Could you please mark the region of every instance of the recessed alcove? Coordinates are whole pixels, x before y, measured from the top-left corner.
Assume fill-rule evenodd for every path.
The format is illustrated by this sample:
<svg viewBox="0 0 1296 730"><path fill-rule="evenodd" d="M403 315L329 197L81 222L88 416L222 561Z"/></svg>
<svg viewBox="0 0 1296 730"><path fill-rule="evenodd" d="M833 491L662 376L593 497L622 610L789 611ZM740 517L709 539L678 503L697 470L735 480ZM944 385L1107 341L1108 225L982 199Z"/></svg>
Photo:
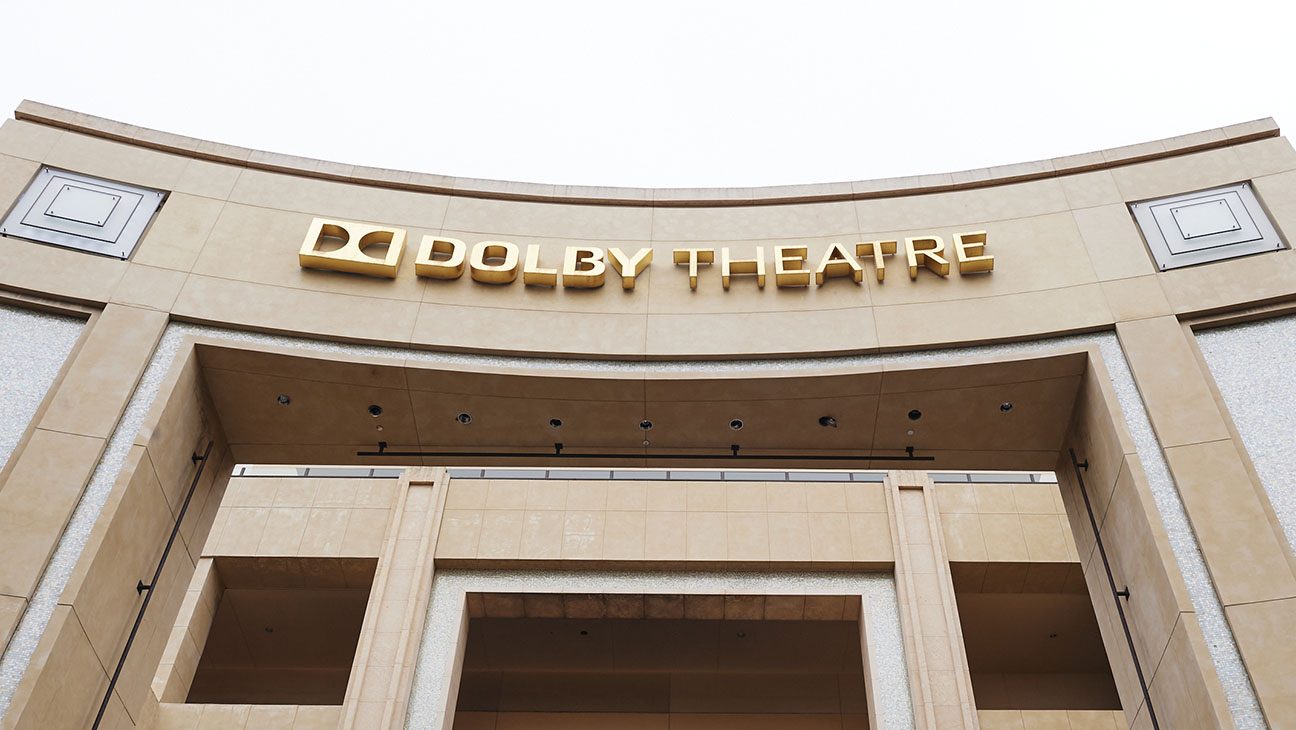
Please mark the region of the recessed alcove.
<svg viewBox="0 0 1296 730"><path fill-rule="evenodd" d="M1062 583L1076 588L1045 591L1024 589L1018 592L983 592L955 579L955 592L976 705L981 710L1120 710L1121 705L1100 631L1078 562L1058 565L1058 570L1074 574Z"/></svg>
<svg viewBox="0 0 1296 730"><path fill-rule="evenodd" d="M831 611L812 618L788 616L776 597L767 609L764 596L729 596L730 614L752 618L725 618L724 596L687 596L695 610L685 611L685 596L531 596L532 610L512 618L485 616L470 618L457 702L455 727L464 730L482 727L545 728L592 722L603 728L684 726L700 729L750 727L823 728L869 728L858 603L842 597L818 597ZM611 618L629 605L638 618ZM585 607L601 618L573 618Z"/></svg>
<svg viewBox="0 0 1296 730"><path fill-rule="evenodd" d="M209 600L216 606L187 697L186 703L211 704L342 705L377 563L371 559L341 558L220 558L215 560L216 583Z"/></svg>

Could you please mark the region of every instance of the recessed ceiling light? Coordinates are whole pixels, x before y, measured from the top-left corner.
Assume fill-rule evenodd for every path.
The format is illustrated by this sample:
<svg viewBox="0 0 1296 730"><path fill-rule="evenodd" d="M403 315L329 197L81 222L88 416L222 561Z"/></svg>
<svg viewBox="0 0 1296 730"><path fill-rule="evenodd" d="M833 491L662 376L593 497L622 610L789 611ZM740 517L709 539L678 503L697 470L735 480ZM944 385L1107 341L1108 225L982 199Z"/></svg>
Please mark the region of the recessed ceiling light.
<svg viewBox="0 0 1296 730"><path fill-rule="evenodd" d="M287 406L291 403L291 399L289 395L285 394L279 394L276 399L277 403L282 406Z"/></svg>
<svg viewBox="0 0 1296 730"><path fill-rule="evenodd" d="M646 419L639 422L639 427L643 430L647 431L652 429L654 425L652 421Z"/></svg>
<svg viewBox="0 0 1296 730"><path fill-rule="evenodd" d="M563 420L556 418L551 418L548 423L549 427L555 429L560 429L563 425Z"/></svg>
<svg viewBox="0 0 1296 730"><path fill-rule="evenodd" d="M737 431L742 429L745 425L743 419L734 419L729 422L729 427L733 430Z"/></svg>
<svg viewBox="0 0 1296 730"><path fill-rule="evenodd" d="M908 418L911 420L916 421L922 418L922 412L917 409L913 409L908 412Z"/></svg>
<svg viewBox="0 0 1296 730"><path fill-rule="evenodd" d="M823 427L834 428L838 428L838 422L834 417L826 415L819 418L818 421L819 425Z"/></svg>
<svg viewBox="0 0 1296 730"><path fill-rule="evenodd" d="M457 422L463 425L467 425L471 423L473 419L472 414L465 412L461 412L455 417Z"/></svg>
<svg viewBox="0 0 1296 730"><path fill-rule="evenodd" d="M370 416L376 418L383 413L383 409L380 405L376 404L371 404L367 410Z"/></svg>
<svg viewBox="0 0 1296 730"><path fill-rule="evenodd" d="M1004 402L999 405L999 410L1004 413L1007 413L1013 410L1014 406L1012 402Z"/></svg>

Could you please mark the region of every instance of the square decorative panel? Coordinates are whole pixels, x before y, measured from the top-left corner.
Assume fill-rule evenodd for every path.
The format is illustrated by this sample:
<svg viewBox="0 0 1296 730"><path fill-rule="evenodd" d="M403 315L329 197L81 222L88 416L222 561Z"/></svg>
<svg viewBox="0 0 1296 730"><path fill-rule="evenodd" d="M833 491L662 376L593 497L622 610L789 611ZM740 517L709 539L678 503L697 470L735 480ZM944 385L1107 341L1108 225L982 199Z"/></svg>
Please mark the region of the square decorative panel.
<svg viewBox="0 0 1296 730"><path fill-rule="evenodd" d="M43 166L0 226L1 234L124 259L130 256L149 221L165 199L163 192L54 169Z"/></svg>
<svg viewBox="0 0 1296 730"><path fill-rule="evenodd" d="M1230 186L1131 204L1131 209L1158 266L1162 270L1228 259L1250 254L1282 249L1285 245L1259 203L1249 183L1241 183Z"/></svg>

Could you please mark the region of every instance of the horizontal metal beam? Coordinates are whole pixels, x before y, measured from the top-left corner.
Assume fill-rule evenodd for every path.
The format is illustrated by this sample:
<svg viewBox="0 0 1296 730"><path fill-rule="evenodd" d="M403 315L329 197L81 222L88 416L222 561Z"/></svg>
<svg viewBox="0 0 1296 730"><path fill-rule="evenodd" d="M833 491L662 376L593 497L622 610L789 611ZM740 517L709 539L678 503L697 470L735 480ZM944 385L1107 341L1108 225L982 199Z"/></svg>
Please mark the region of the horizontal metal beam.
<svg viewBox="0 0 1296 730"><path fill-rule="evenodd" d="M673 453L574 453L562 451L562 444L555 444L554 452L471 452L449 451L387 451L385 442L380 442L378 451L357 451L355 456L362 457L480 458L501 459L534 459L539 458L625 460L706 460L769 461L865 461L926 462L935 461L935 456L915 456L911 446L904 455L866 454L829 455L823 454L741 454L736 446L730 447L730 453L723 454Z"/></svg>

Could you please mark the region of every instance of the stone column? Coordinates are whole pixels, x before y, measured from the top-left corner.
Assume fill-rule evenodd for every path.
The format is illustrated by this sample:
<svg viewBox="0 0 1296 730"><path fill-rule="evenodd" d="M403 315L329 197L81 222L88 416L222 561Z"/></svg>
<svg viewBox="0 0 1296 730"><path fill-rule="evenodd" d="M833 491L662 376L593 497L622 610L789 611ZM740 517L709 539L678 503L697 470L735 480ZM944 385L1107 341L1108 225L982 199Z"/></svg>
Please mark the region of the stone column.
<svg viewBox="0 0 1296 730"><path fill-rule="evenodd" d="M895 545L897 596L904 634L906 657L910 675L916 727L920 730L976 730L978 723L951 576L943 542L933 484L924 472L892 471L886 476Z"/></svg>
<svg viewBox="0 0 1296 730"><path fill-rule="evenodd" d="M1118 323L1117 332L1204 559L1264 713L1271 727L1296 726L1296 643L1291 641L1291 626L1296 623L1296 573L1292 567L1292 554L1282 535L1262 486L1254 479L1242 445L1230 427L1227 413L1215 396L1211 376L1199 359L1190 332L1172 315Z"/></svg>
<svg viewBox="0 0 1296 730"><path fill-rule="evenodd" d="M14 456L0 494L0 595L20 600L24 612L38 585L169 320L165 312L111 304L94 317L34 422L30 437ZM171 523L171 511L156 472L147 449L137 445L131 451L42 634L0 726L27 728L83 726L93 719L115 664L140 598L133 581L151 574ZM137 698L148 682L140 676L138 656L125 670L104 718L113 721L141 708L122 704L123 692ZM170 604L168 598L181 596L188 577L184 555L176 555L164 576L167 595L156 598L157 611ZM0 628L0 635L13 636L20 613L13 612ZM157 621L141 627L139 644L144 645ZM108 540L117 550L98 556L99 545ZM145 511L127 531L130 510ZM121 577L123 591L110 584L113 576ZM171 591L179 574L180 591ZM121 509L122 519L112 519Z"/></svg>
<svg viewBox="0 0 1296 730"><path fill-rule="evenodd" d="M79 500L168 320L165 313L111 304L91 320L60 381L56 383L44 409L35 415L35 428L21 449L13 454L9 471L0 489L0 554L6 557L0 565L0 596L29 600ZM0 636L8 636L21 613L18 609L0 629Z"/></svg>
<svg viewBox="0 0 1296 730"><path fill-rule="evenodd" d="M445 468L415 468L405 469L398 484L390 521L380 557L345 698L340 729L384 730L404 727L408 701L432 588L434 552L447 479Z"/></svg>

